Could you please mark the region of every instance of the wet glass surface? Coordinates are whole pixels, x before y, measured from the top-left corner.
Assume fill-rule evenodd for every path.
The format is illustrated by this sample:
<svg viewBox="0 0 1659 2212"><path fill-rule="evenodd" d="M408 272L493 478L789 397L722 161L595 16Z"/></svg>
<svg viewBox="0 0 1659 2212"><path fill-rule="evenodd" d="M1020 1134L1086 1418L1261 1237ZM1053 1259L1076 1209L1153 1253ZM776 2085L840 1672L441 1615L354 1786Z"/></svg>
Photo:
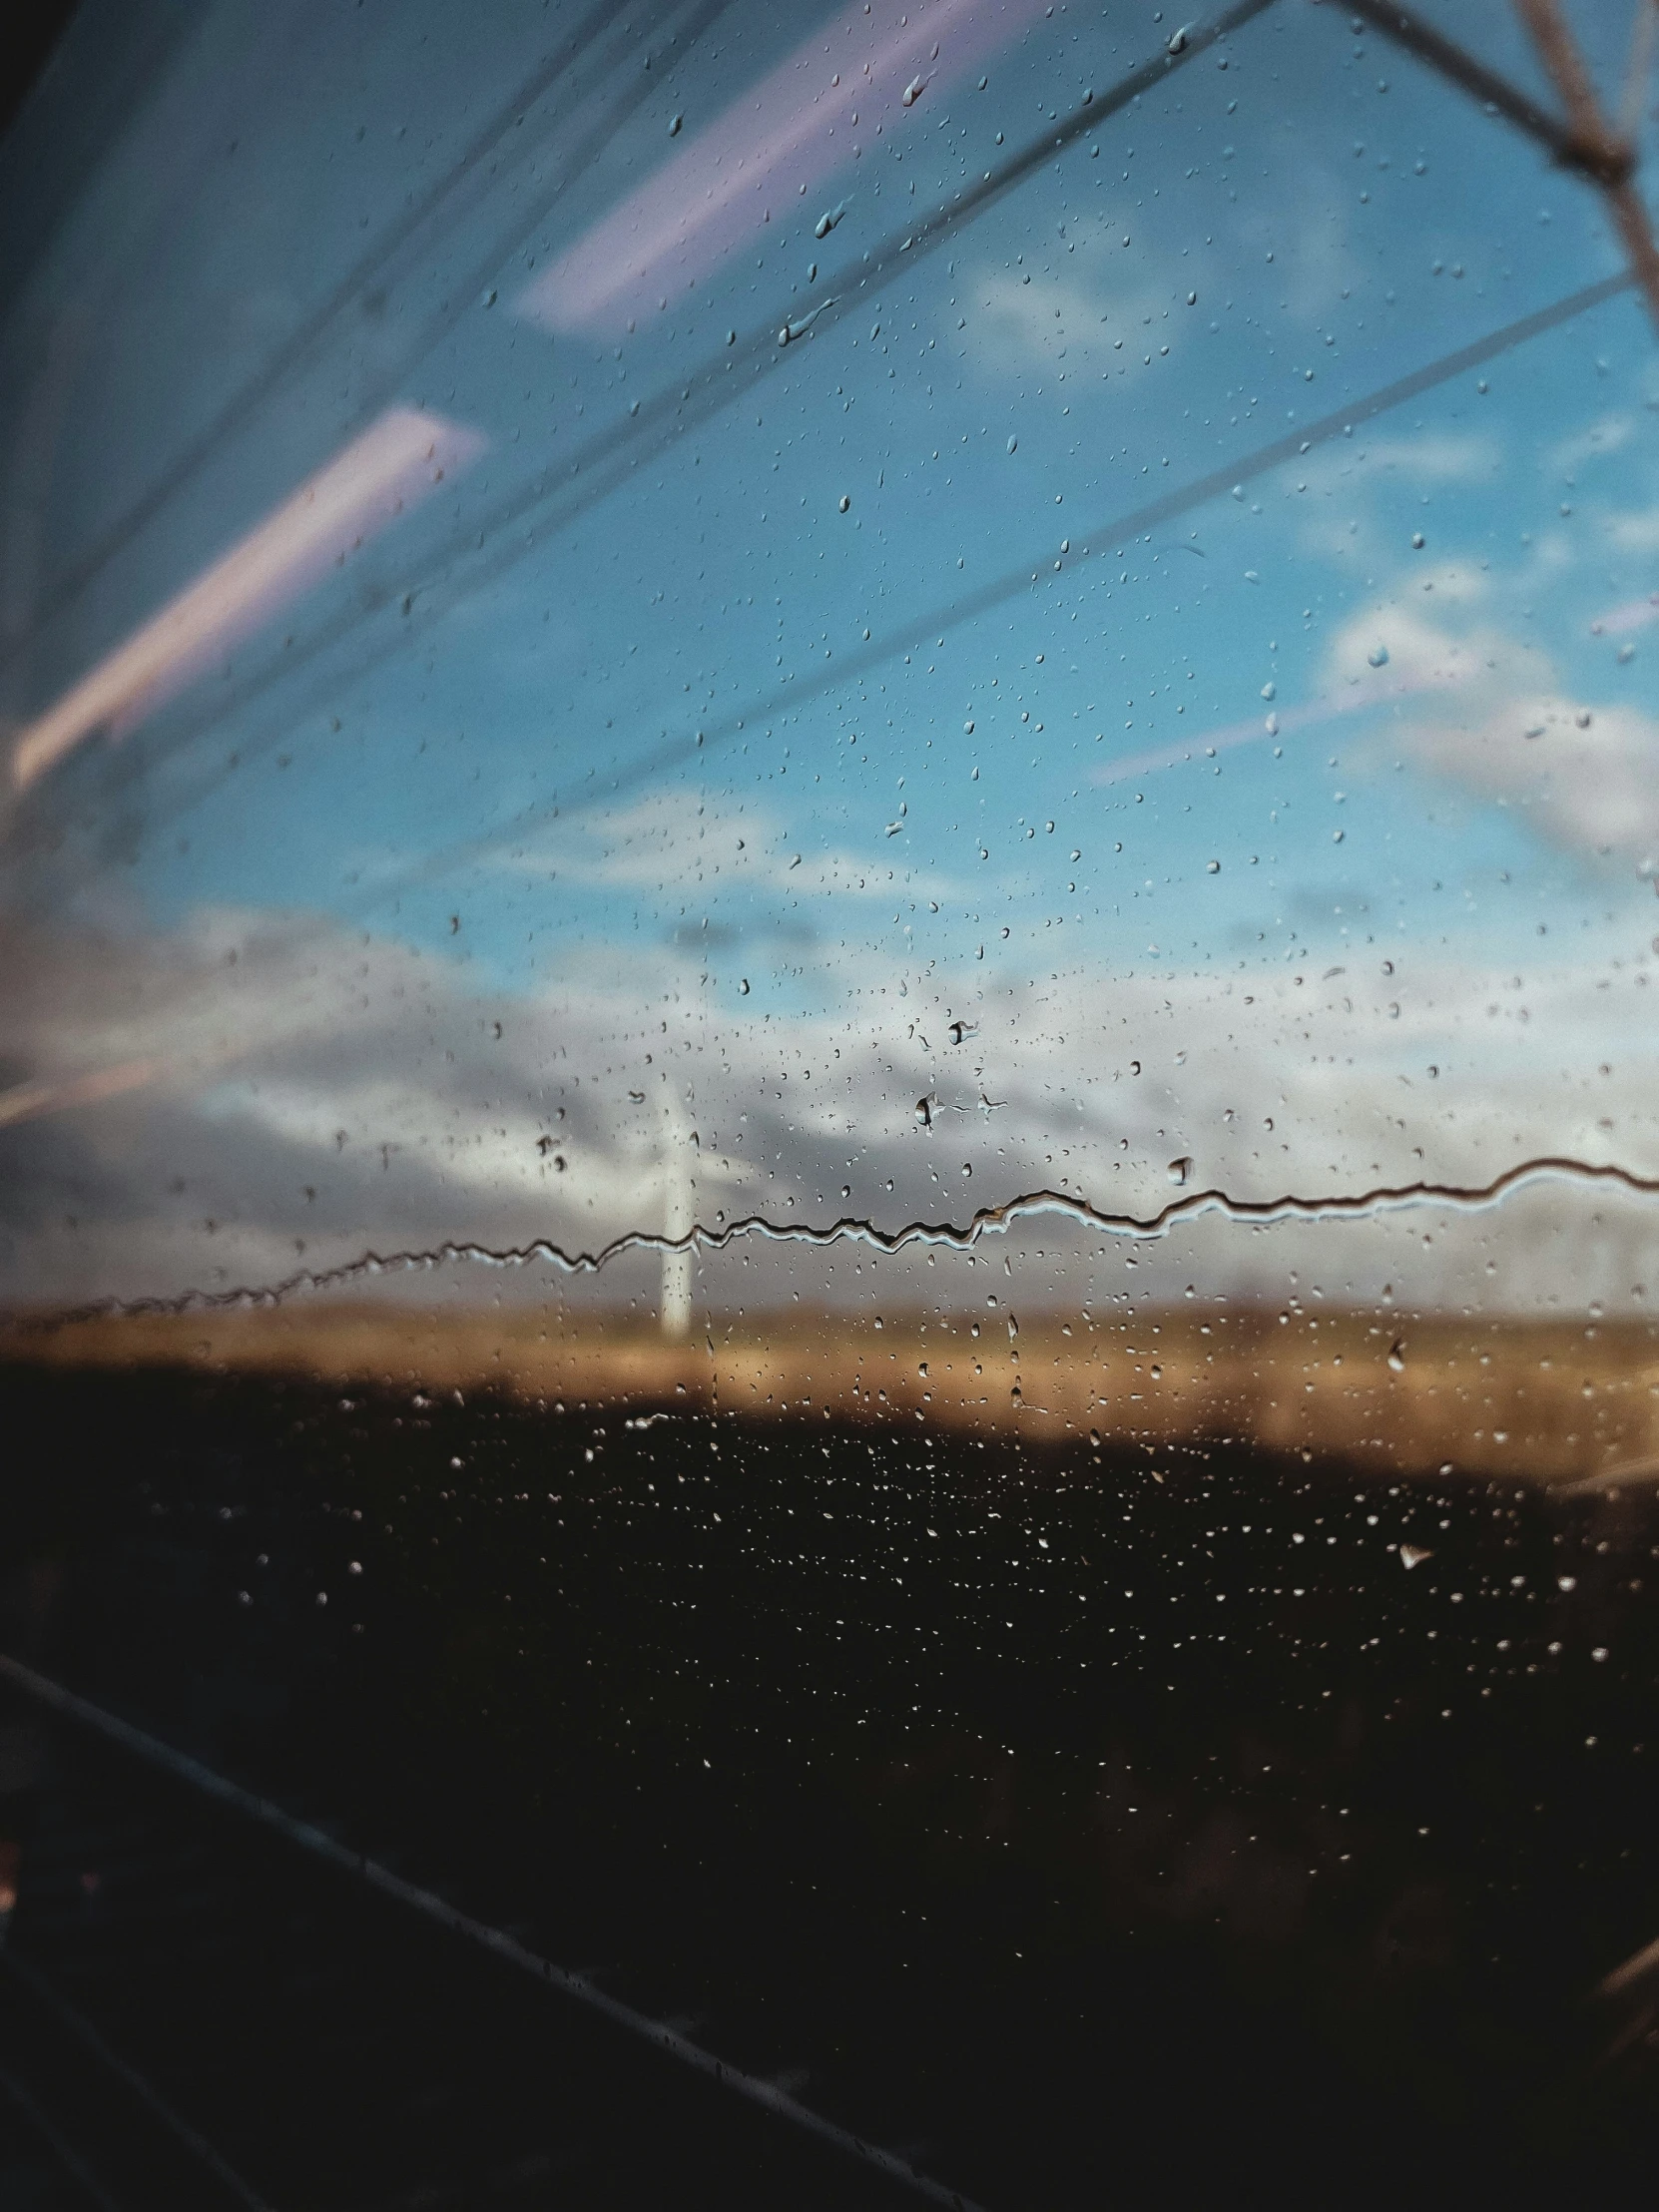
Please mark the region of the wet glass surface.
<svg viewBox="0 0 1659 2212"><path fill-rule="evenodd" d="M1192 21L1148 5L504 7L496 17L303 0L278 11L85 7L0 151L3 814L0 1292L9 1426L5 1550L11 1655L607 1988L619 2002L987 2208L1162 2196L1234 2169L1392 2200L1421 2175L1615 2174L1649 2139L1653 1488L1659 1441L1653 1322L1659 742L1652 683L1659 364L1641 285L1648 11L1435 4L1422 19L1268 0ZM75 1729L18 1719L18 1837ZM1579 42L1609 137L1564 108L1546 17ZM28 1952L28 1842L12 1851L18 1958Z"/></svg>

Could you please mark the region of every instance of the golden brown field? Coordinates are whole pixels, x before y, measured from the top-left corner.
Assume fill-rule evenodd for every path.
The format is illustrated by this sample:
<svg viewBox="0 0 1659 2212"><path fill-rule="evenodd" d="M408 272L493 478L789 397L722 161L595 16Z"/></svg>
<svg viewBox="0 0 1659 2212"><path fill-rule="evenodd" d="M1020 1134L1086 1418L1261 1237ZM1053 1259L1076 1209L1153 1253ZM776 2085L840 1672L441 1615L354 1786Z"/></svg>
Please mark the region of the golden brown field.
<svg viewBox="0 0 1659 2212"><path fill-rule="evenodd" d="M519 1399L645 1414L674 1406L778 1420L923 1424L960 1432L1153 1445L1232 1440L1370 1462L1408 1477L1455 1471L1552 1483L1659 1474L1659 1333L1645 1321L1568 1323L1237 1309L1222 1317L1172 1307L1129 1320L1037 1317L1012 1329L1004 1316L748 1316L674 1342L640 1319L553 1307L457 1312L328 1302L226 1312L13 1323L0 1338L0 1358L66 1367L176 1366L210 1372L290 1376L351 1387L497 1391Z"/></svg>

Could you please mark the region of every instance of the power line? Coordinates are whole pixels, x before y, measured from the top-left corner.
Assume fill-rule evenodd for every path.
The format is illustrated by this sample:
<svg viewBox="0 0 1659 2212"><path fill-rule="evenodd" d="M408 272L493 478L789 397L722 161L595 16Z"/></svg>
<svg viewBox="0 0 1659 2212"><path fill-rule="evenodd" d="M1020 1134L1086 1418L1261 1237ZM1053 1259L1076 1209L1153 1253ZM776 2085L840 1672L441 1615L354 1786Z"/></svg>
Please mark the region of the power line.
<svg viewBox="0 0 1659 2212"><path fill-rule="evenodd" d="M1347 0L1356 14L1493 112L1504 116L1538 142L1560 166L1580 174L1602 194L1654 318L1659 322L1659 261L1645 204L1635 187L1636 153L1627 133L1612 127L1603 115L1591 78L1555 0L1515 0L1515 6L1568 113L1565 123L1396 0ZM1646 65L1652 0L1637 0L1636 35L1632 43L1631 90L1639 104Z"/></svg>
<svg viewBox="0 0 1659 2212"><path fill-rule="evenodd" d="M274 2212L269 2203L229 2165L216 2148L162 2097L147 2077L107 2043L89 2021L54 1988L47 1978L9 1946L0 1953L0 1965L16 1978L100 2064L119 2079L138 2102L249 2212ZM19 1669L14 1662L0 1658L0 1665L21 1688L31 1688L26 1669Z"/></svg>
<svg viewBox="0 0 1659 2212"><path fill-rule="evenodd" d="M786 684L716 723L669 740L606 781L607 801L690 761L697 753L860 678L897 656L923 634L941 635L1020 596L1065 569L1096 557L1105 547L1144 534L1246 481L1250 481L1583 314L1632 288L1632 276L1624 273L1583 287L1211 472L1095 529L1071 556L1030 558L968 594L934 606L811 677ZM538 808L500 828L484 830L376 879L354 903L361 912L502 850L536 831L544 812ZM281 934L284 948L317 935L316 925L305 924Z"/></svg>
<svg viewBox="0 0 1659 2212"><path fill-rule="evenodd" d="M1623 273L1595 282L1443 356L1159 498L1090 530L1070 555L1057 558L1049 551L1009 569L968 594L934 605L812 676L785 684L717 722L667 741L607 782L606 799L644 783L754 726L853 682L902 653L923 635L942 636L1123 542L1159 527L1243 483L1254 479L1569 321L1632 288L1634 278ZM525 832L535 817L457 843L372 886L373 903L491 853Z"/></svg>
<svg viewBox="0 0 1659 2212"><path fill-rule="evenodd" d="M789 354L771 319L738 347L729 347L584 444L560 484L548 486L546 474L506 496L490 521L457 526L422 578L401 595L406 613L417 604L424 629L511 568L545 535L575 520L675 438L709 420ZM1273 0L1245 0L1213 24L1188 30L1180 48L1142 64L1097 99L1092 93L1057 127L1040 135L979 183L871 253L853 287L830 298L816 323L833 322L992 206L1051 156L1273 4ZM1257 474L1599 304L1633 280L1623 275L1584 288L1441 358L1325 418L1091 533L1093 538L1134 536L1208 500L1246 475ZM686 757L690 750L833 689L896 655L921 631L953 628L1028 589L1043 574L1042 561L1007 571L970 595L935 608L822 671L704 730L703 737L674 739L610 782L609 790L628 788ZM373 643L349 672L323 671L307 700L198 781L163 818L171 822L210 795L232 771L280 741L295 722L406 646L407 631L399 624ZM364 617L360 599L310 635L301 654L270 663L167 748L178 752L357 631ZM503 833L488 832L415 869L417 879L462 863L470 850L493 850ZM493 550L444 591L443 565L477 539L494 536ZM112 779L119 787L143 778L153 765L134 744ZM1356 2L1408 24L1413 36L1428 29L1378 0ZM391 590L370 585L370 611L387 604ZM1514 102L1545 125L1550 120L1515 93ZM1485 72L1474 80L1483 88L1504 82ZM506 533L527 524L531 531L509 543Z"/></svg>
<svg viewBox="0 0 1659 2212"><path fill-rule="evenodd" d="M922 634L940 635L1021 595L1045 577L1098 556L1107 546L1141 536L1231 489L1314 449L1631 288L1635 279L1623 274L1601 280L1451 352L1354 402L1084 534L1086 541L1069 556L1046 555L1007 571L965 596L938 605L851 654L836 670L778 689L765 700L642 763L629 777L648 775L704 745L730 737L747 724L783 712L798 699L819 696L895 657Z"/></svg>
<svg viewBox="0 0 1659 2212"><path fill-rule="evenodd" d="M1600 179L1605 154L1435 27L1393 0L1344 0L1350 11L1479 102L1492 114L1502 115L1541 145L1560 165Z"/></svg>
<svg viewBox="0 0 1659 2212"><path fill-rule="evenodd" d="M532 1951L509 1935L477 1921L317 1829L8 1656L0 1653L0 1676L45 1706L277 1835L285 1841L570 1997L725 2088L952 2212L981 2212L964 2195L918 2172L903 2159L868 2142L800 2103L785 2090L725 2062L665 2022L655 2020L601 1989L593 1980ZM33 1971L12 1958L12 1967L61 2011L68 2010ZM133 2070L101 2044L100 2055L131 2079ZM160 2112L176 2133L194 2134L164 2105ZM260 2206L252 2191L232 2175L228 2176L251 2206ZM84 2038L97 2038L76 2013L70 2022ZM218 2158L198 2137L192 2145Z"/></svg>
<svg viewBox="0 0 1659 2212"><path fill-rule="evenodd" d="M1566 108L1582 168L1600 190L1655 320L1659 323L1659 261L1645 204L1634 185L1636 158L1632 145L1605 122L1591 77L1571 33L1554 0L1515 0L1516 11L1529 30L1540 58ZM1650 0L1637 0L1645 20ZM1633 44L1633 60L1641 47Z"/></svg>
<svg viewBox="0 0 1659 2212"><path fill-rule="evenodd" d="M540 137L515 138L525 112L554 88L618 22L613 0L600 0L570 36L532 72L474 136L449 169L367 249L322 301L290 332L268 361L66 573L43 587L50 604L44 616L16 639L0 661L2 675L26 648L70 610L96 577L121 554L281 386L348 306L497 146L507 140L511 155L491 171L492 187L539 151ZM643 68L601 117L594 119L562 163L559 183L527 214L518 210L507 234L494 241L472 270L458 277L442 305L420 323L413 341L363 386L344 427L347 432L368 419L474 302L481 287L522 239L544 220L572 177L584 170L626 117L654 91L654 79ZM701 0L687 30L697 39L729 0ZM467 212L453 209L431 244Z"/></svg>
<svg viewBox="0 0 1659 2212"><path fill-rule="evenodd" d="M794 355L775 313L741 340L723 346L626 415L592 434L552 482L549 469L505 496L488 517L457 523L414 583L368 583L298 646L268 663L169 742L168 751L177 753L357 632L365 615L398 600L408 614L418 601L424 625L513 568L539 537L568 526L611 494L638 468L720 413ZM1210 25L1195 25L1098 96L1091 90L1070 114L903 232L895 232L848 270L841 290L827 297L814 318L813 335L836 323L986 213L1051 159L1274 5L1276 0L1240 0ZM224 776L278 740L297 715L291 713L274 736L239 747L231 763L213 771L168 819L216 789ZM341 682L353 683L406 643L402 629L393 629L347 675L323 677L331 696ZM144 776L152 765L143 746L129 742L126 761L114 766L108 779L118 790ZM483 539L492 547L439 601L450 564Z"/></svg>
<svg viewBox="0 0 1659 2212"><path fill-rule="evenodd" d="M8 2068L0 2064L0 2087L28 2122L44 2139L63 2168L99 2212L122 2212L122 2208L103 2186L76 2149L41 2108L25 2086Z"/></svg>

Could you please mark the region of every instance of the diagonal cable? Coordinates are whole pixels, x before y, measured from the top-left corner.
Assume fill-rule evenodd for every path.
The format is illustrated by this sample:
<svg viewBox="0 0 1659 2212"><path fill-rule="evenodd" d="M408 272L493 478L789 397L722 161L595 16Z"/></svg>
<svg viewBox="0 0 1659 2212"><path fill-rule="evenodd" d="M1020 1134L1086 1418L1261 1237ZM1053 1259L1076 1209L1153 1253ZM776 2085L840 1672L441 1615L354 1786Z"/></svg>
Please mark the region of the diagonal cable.
<svg viewBox="0 0 1659 2212"><path fill-rule="evenodd" d="M1110 521L1091 534L1096 547L1142 534L1249 480L1554 328L1632 288L1628 273L1594 283L1445 356L1133 512ZM789 683L711 727L669 740L607 780L606 800L689 762L701 748L853 681L897 656L922 633L943 633L1024 594L1064 565L1046 554L1006 572L971 594L934 606L807 680ZM503 825L478 832L373 879L361 897L341 901L363 912L527 839L549 816L540 805ZM50 1086L26 1081L0 1094L0 1120L24 1120L147 1085L161 1073L159 1064L130 1083L101 1084L95 1070L90 1093L81 1080ZM286 950L321 939L328 923L289 923L265 940L268 949ZM188 793L168 819L175 820L210 794L226 771ZM395 649L396 638L380 645L365 667ZM1070 557L1073 565L1092 557L1087 543ZM283 722L268 739L274 743L290 724Z"/></svg>
<svg viewBox="0 0 1659 2212"><path fill-rule="evenodd" d="M722 412L793 355L789 324L771 317L744 338L726 345L627 414L592 434L555 476L550 467L503 497L489 515L458 522L420 576L397 592L407 609L418 601L429 618L454 562L483 539L495 542L441 602L451 608L513 567L535 542L570 524L610 495L640 467ZM1090 91L1070 114L926 217L890 237L847 271L839 289L815 312L811 336L837 323L1009 195L1054 156L1274 5L1276 0L1240 0L1211 24L1194 25L1099 96ZM350 636L364 618L394 597L390 585L371 582L293 648L276 657L196 717L169 745L169 752L191 743ZM111 771L116 788L146 774L151 761L142 745L129 745L126 761ZM352 681L402 644L402 632L393 632L345 681ZM244 745L232 765L251 757Z"/></svg>
<svg viewBox="0 0 1659 2212"><path fill-rule="evenodd" d="M1541 61L1560 94L1578 142L1601 153L1600 169L1588 171L1600 190L1655 320L1659 322L1659 256L1645 204L1635 185L1636 152L1605 120L1591 76L1556 0L1515 0L1516 10L1531 35Z"/></svg>
<svg viewBox="0 0 1659 2212"><path fill-rule="evenodd" d="M216 2147L167 2102L146 2075L105 2041L94 2026L33 1966L27 1963L12 1946L0 1953L0 1963L87 2052L124 2084L135 2100L193 2156L247 2212L274 2212L274 2208L225 2160Z"/></svg>
<svg viewBox="0 0 1659 2212"><path fill-rule="evenodd" d="M173 462L69 569L46 586L47 612L0 657L2 675L34 639L76 604L89 586L208 465L228 438L243 429L302 364L339 316L428 221L446 212L452 224L458 211L443 207L492 150L514 134L527 109L556 87L617 21L615 0L602 0L491 116L447 170L382 232L319 303L288 334L258 372L225 403ZM631 92L588 120L588 128L564 162L556 190L515 215L507 241L494 241L474 270L456 278L443 305L423 320L413 342L361 387L346 429L368 420L425 355L439 342L521 238L543 221L570 177L585 169L629 112L653 92L653 78L642 69ZM510 161L492 170L492 185L538 152L540 141L534 134L513 144ZM728 0L705 0L693 17L689 35L699 37Z"/></svg>
<svg viewBox="0 0 1659 2212"><path fill-rule="evenodd" d="M55 1712L277 1835L289 1843L567 1996L748 2101L950 2212L980 2212L964 2195L921 2173L903 2159L805 2106L785 2090L724 2061L668 2023L653 2019L600 1988L589 1975L559 1966L505 1933L485 1925L338 1841L5 1654L0 1654L0 1677ZM131 2082L136 2076L75 2013L66 2022ZM35 1973L13 1957L12 1968L62 2014L69 2010ZM254 2212L269 2212L252 2191L225 2170ZM161 2110L176 2133L192 2134L165 2105ZM197 2137L194 2146L217 2156Z"/></svg>
<svg viewBox="0 0 1659 2212"><path fill-rule="evenodd" d="M1609 181L1609 165L1618 163L1601 133L1585 134L1579 125L1559 119L1430 23L1393 0L1344 0L1348 10L1478 101L1491 113L1502 115L1536 141L1561 166L1579 171L1599 184ZM1629 162L1625 154L1621 174L1628 172Z"/></svg>
<svg viewBox="0 0 1659 2212"><path fill-rule="evenodd" d="M1244 481L1249 481L1457 376L1570 321L1630 289L1633 279L1624 273L1583 288L1438 359L1124 516L1110 520L1069 558L1075 566L1113 542L1144 534ZM1028 592L1065 564L1044 554L996 577L976 591L924 611L811 678L786 684L715 725L668 740L606 781L606 801L691 761L700 749L853 681L895 657L927 631L939 635ZM532 836L549 814L540 806L374 878L360 897L340 901L363 913ZM27 1082L0 1094L0 1118L20 1120L149 1084L156 1077L146 1070L137 1084L117 1083L89 1094L80 1082L45 1087ZM287 950L321 938L327 923L289 923L266 940L268 948ZM223 771L185 796L168 819L175 820L215 789ZM395 649L396 638L377 647L377 658Z"/></svg>
<svg viewBox="0 0 1659 2212"><path fill-rule="evenodd" d="M815 674L778 687L721 720L669 739L606 781L606 798L638 786L741 732L808 700L832 692L900 655L925 633L939 636L1016 599L1056 572L1079 565L1113 545L1143 534L1390 410L1585 313L1631 288L1633 278L1622 273L1573 292L1275 440L1086 533L1069 557L1056 558L1051 550L1026 559L975 590L925 609ZM448 847L371 886L373 903L493 852L527 831L537 813ZM228 770L189 794L167 819L173 821L202 800ZM401 632L379 642L365 668L401 649ZM277 743L296 717L292 713L268 734L267 743ZM327 678L314 696L320 701L334 695ZM428 619L436 622L448 608L429 608Z"/></svg>

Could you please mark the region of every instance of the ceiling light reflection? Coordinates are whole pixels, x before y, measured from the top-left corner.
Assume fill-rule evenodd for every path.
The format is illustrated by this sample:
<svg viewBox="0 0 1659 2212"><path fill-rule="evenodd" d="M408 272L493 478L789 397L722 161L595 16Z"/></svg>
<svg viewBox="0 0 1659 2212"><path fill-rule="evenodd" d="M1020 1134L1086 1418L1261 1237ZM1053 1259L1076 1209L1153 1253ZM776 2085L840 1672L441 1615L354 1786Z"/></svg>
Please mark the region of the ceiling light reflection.
<svg viewBox="0 0 1659 2212"><path fill-rule="evenodd" d="M980 65L1046 10L1044 0L894 0L855 1L842 17L809 39L563 254L517 300L517 311L551 330L619 327L625 317L710 272L749 236L853 163L896 121ZM844 204L831 211L810 203L805 210L829 235L844 211Z"/></svg>
<svg viewBox="0 0 1659 2212"><path fill-rule="evenodd" d="M390 523L425 498L439 482L473 462L487 442L479 432L416 408L390 408L260 524L21 733L12 756L12 781L25 790L89 737L103 730L117 740L165 705L214 662L250 636Z"/></svg>

